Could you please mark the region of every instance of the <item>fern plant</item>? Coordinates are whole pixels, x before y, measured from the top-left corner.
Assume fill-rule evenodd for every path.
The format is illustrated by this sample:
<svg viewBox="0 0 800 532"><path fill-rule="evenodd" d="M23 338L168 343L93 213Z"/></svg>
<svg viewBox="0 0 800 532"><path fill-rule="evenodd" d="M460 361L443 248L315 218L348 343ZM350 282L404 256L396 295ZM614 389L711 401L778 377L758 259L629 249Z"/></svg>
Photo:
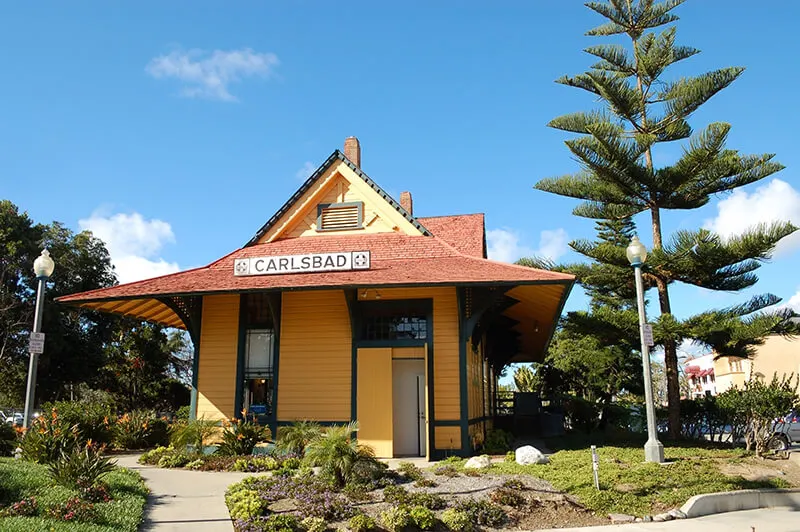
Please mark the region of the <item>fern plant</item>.
<svg viewBox="0 0 800 532"><path fill-rule="evenodd" d="M352 422L344 425L332 426L309 442L305 449L305 460L308 465L321 467L321 473L330 479L335 486L340 488L349 482L360 465L377 465L377 461L374 456L374 452L371 447L359 444L354 435L358 430L358 422Z"/></svg>
<svg viewBox="0 0 800 532"><path fill-rule="evenodd" d="M317 422L306 420L301 420L293 423L292 425L280 428L278 432L278 439L276 445L277 449L287 454L291 454L299 456L303 456L307 445L313 440L322 434L322 428Z"/></svg>
<svg viewBox="0 0 800 532"><path fill-rule="evenodd" d="M254 421L248 421L247 419L239 420L235 419L226 425L222 435L222 439L215 453L224 456L232 456L251 455L256 444L266 441L271 437L271 433L268 427L262 426Z"/></svg>

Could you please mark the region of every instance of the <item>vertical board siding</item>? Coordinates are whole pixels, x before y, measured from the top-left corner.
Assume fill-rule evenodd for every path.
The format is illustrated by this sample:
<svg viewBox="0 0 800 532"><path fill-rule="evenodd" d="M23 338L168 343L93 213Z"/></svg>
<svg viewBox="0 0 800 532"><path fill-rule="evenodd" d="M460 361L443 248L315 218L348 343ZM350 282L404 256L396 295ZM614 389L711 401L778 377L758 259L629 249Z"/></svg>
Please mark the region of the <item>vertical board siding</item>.
<svg viewBox="0 0 800 532"><path fill-rule="evenodd" d="M202 323L199 354L197 417L220 419L234 417L237 362L239 308L240 298L239 294L225 295L203 296Z"/></svg>
<svg viewBox="0 0 800 532"><path fill-rule="evenodd" d="M433 353L434 375L434 414L436 420L460 420L459 371L459 334L457 298L455 287L433 288L380 289L381 300L404 299L433 299L433 316L434 340ZM375 297L365 298L359 292L359 300L371 300Z"/></svg>
<svg viewBox="0 0 800 532"><path fill-rule="evenodd" d="M280 367L278 379L278 421L288 421L307 419L326 421L349 421L351 413L351 332L349 314L343 290L331 291L285 292L282 299L280 347Z"/></svg>
<svg viewBox="0 0 800 532"><path fill-rule="evenodd" d="M389 458L393 456L393 370L392 361L393 357L392 348L359 348L357 354L358 358L357 397L357 413L359 425L358 439L360 443L371 446L378 457Z"/></svg>

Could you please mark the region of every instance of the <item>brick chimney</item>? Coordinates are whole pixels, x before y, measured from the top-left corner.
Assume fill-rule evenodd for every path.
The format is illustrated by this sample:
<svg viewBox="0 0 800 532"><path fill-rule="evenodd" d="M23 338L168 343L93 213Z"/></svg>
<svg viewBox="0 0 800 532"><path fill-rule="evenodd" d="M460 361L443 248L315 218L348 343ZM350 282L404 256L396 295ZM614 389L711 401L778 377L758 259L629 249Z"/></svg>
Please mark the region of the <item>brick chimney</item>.
<svg viewBox="0 0 800 532"><path fill-rule="evenodd" d="M411 193L407 191L403 191L405 192L401 192L399 201L401 206L411 215L413 216L413 203Z"/></svg>
<svg viewBox="0 0 800 532"><path fill-rule="evenodd" d="M355 166L360 168L361 164L361 150L359 141L356 137L352 136L345 139L344 148L344 154Z"/></svg>

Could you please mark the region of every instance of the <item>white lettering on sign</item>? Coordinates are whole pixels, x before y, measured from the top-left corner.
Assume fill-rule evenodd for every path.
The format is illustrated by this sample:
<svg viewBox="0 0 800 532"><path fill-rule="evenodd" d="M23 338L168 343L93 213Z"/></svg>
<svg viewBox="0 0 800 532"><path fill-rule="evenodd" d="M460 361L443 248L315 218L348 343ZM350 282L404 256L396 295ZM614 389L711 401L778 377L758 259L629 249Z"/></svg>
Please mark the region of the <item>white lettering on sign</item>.
<svg viewBox="0 0 800 532"><path fill-rule="evenodd" d="M234 259L234 276L242 276L319 272L332 271L365 270L370 268L370 251L358 251L356 252L349 252L314 254L243 258Z"/></svg>

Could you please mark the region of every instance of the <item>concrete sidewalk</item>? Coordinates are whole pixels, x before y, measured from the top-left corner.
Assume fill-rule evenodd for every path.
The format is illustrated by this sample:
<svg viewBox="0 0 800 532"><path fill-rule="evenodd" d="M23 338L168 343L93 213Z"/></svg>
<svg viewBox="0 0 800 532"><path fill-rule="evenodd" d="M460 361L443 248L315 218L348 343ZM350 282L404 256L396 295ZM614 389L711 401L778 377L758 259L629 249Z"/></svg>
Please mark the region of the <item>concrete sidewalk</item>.
<svg viewBox="0 0 800 532"><path fill-rule="evenodd" d="M772 508L724 513L689 519L684 519L664 522L639 523L620 525L611 525L595 527L550 529L537 532L678 532L711 532L715 531L738 532L800 532L800 512L787 508Z"/></svg>
<svg viewBox="0 0 800 532"><path fill-rule="evenodd" d="M134 470L140 473L151 493L148 497L143 524L139 530L143 532L186 532L190 531L207 532L232 532L233 528L224 499L224 493L228 486L250 475L249 473L218 472L200 472L177 469L163 469L137 464L138 455L121 455L116 457L119 466Z"/></svg>

